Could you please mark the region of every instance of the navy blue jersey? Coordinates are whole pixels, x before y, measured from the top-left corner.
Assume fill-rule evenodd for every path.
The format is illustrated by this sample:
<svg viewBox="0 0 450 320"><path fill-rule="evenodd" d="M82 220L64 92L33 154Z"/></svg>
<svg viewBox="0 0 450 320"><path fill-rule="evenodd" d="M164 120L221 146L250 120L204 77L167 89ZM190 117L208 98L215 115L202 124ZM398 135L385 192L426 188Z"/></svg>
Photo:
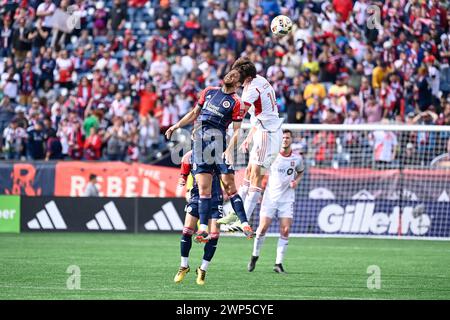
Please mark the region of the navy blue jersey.
<svg viewBox="0 0 450 320"><path fill-rule="evenodd" d="M197 118L192 136L193 162L194 163L193 174L206 173L216 174L219 172L223 174L233 173L232 168L224 163L222 154L226 149L226 130L231 122L237 122L242 121L244 113L239 99L235 93L229 94L224 93L220 87L208 87L201 92L197 103L201 108L200 114Z"/></svg>
<svg viewBox="0 0 450 320"><path fill-rule="evenodd" d="M201 127L206 126L210 128L217 129L224 133L232 121L242 121L244 115L239 98L235 93L229 94L224 93L220 87L208 87L201 92L201 93L197 103L201 108L201 112L197 119L197 123L201 123Z"/></svg>

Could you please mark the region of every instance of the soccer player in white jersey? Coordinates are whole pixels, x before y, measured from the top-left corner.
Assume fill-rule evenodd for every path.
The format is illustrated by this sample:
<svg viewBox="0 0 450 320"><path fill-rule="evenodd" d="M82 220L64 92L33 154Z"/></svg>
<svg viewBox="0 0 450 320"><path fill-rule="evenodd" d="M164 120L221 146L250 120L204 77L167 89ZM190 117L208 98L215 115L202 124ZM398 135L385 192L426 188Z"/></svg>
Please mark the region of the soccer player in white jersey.
<svg viewBox="0 0 450 320"><path fill-rule="evenodd" d="M247 58L240 58L233 64L232 69L237 69L241 74L243 81L243 90L241 98L251 116L250 121L253 126L241 147L242 152L247 152L253 139L253 146L250 152L249 164L246 173L246 178L238 193L244 201L244 208L249 220L261 196L261 187L262 179L266 173L263 171L269 169L276 157L281 147L282 135L281 125L284 120L279 117L274 88L264 77L257 75L255 65Z"/></svg>
<svg viewBox="0 0 450 320"><path fill-rule="evenodd" d="M295 190L301 179L304 171L304 164L301 156L292 152L292 132L288 130L284 130L282 140L282 148L271 167L267 185L264 194L261 206L259 226L256 232L251 260L248 265L248 271L252 272L255 268L256 263L260 254L261 248L265 239L265 235L276 213L280 222L280 236L278 242L276 260L273 270L278 273L285 273L282 263L287 249L289 232L293 221L295 194Z"/></svg>

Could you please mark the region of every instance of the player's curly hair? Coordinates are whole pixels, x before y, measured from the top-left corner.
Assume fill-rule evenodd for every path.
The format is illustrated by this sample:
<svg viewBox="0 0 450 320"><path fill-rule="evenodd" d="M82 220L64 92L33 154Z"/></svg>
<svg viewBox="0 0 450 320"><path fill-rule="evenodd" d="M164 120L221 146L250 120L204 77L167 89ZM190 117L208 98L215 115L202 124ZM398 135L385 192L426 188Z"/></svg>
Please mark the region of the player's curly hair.
<svg viewBox="0 0 450 320"><path fill-rule="evenodd" d="M234 62L232 66L232 70L238 70L241 75L241 83L242 83L244 79L249 78L247 77L255 78L257 74L256 67L252 61L249 58L245 57L241 57Z"/></svg>

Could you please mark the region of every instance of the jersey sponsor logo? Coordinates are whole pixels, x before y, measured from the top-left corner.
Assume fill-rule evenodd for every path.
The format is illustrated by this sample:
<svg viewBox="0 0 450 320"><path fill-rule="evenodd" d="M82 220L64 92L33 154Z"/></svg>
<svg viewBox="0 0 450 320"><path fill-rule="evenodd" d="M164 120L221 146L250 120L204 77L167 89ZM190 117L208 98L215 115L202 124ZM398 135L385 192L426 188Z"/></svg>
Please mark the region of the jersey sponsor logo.
<svg viewBox="0 0 450 320"><path fill-rule="evenodd" d="M425 213L425 210L416 210L416 208L410 206L404 207L401 215L399 206L394 207L391 214L383 212L375 212L375 202L356 202L356 205L347 205L344 207L338 204L330 204L324 207L320 212L318 218L318 224L320 229L327 233L340 233L387 234L406 234L410 232L414 235L424 235L430 230L431 224L431 219L429 215Z"/></svg>
<svg viewBox="0 0 450 320"><path fill-rule="evenodd" d="M294 171L292 168L289 168L287 171L287 175L292 175Z"/></svg>
<svg viewBox="0 0 450 320"><path fill-rule="evenodd" d="M229 101L224 101L222 105L223 105L224 108L229 108L231 104L230 103Z"/></svg>
<svg viewBox="0 0 450 320"><path fill-rule="evenodd" d="M225 115L219 111L219 107L215 106L214 104L208 103L208 105L204 108L208 111L218 116L222 117Z"/></svg>

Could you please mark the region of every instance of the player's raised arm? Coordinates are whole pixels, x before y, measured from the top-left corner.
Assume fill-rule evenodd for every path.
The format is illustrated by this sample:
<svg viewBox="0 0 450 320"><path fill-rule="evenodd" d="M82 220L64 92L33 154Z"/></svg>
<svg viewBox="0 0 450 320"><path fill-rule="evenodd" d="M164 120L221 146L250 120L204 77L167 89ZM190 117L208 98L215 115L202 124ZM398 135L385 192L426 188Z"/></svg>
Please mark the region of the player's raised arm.
<svg viewBox="0 0 450 320"><path fill-rule="evenodd" d="M201 106L197 104L196 106L174 125L169 128L166 132L165 134L167 139L171 139L170 138L174 131L191 123L195 121L199 115L201 110Z"/></svg>

